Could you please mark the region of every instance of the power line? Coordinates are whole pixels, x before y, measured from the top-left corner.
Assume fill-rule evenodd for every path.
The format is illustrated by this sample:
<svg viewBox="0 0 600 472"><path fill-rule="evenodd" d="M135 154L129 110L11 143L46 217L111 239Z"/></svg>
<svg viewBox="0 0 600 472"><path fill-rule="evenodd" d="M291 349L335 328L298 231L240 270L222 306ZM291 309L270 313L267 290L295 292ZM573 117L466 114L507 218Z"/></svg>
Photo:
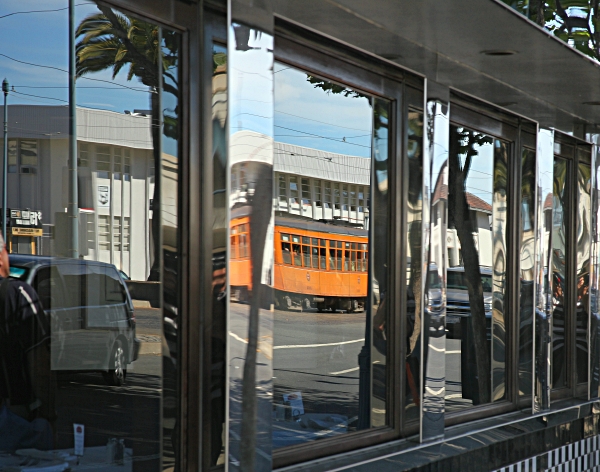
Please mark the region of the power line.
<svg viewBox="0 0 600 472"><path fill-rule="evenodd" d="M321 121L314 119L281 111L275 110L275 114L279 113L287 115L292 116L311 121L336 127L339 127L347 129L362 131L368 131L368 130L360 128L356 128L339 125L334 124L327 122Z"/></svg>
<svg viewBox="0 0 600 472"><path fill-rule="evenodd" d="M357 146L370 149L371 147L372 146L367 146L354 143L351 143L337 139L331 138L326 137L307 132L293 129L277 125L273 125L277 128L280 128L285 129L289 131L292 131L301 133L316 137L334 141L339 143L346 144L354 146Z"/></svg>
<svg viewBox="0 0 600 472"><path fill-rule="evenodd" d="M10 92L18 95L22 95L32 97L49 100L53 100L62 102L69 103L68 100L60 99L49 97L36 95L18 92L14 90Z"/></svg>
<svg viewBox="0 0 600 472"><path fill-rule="evenodd" d="M22 14L41 13L52 12L56 12L66 10L70 7L64 7L62 8L55 9L41 10L37 10L21 11L15 12L0 16L0 20L1 19L15 15ZM92 2L85 2L83 3L75 4L75 6L90 5L94 5L94 3Z"/></svg>
<svg viewBox="0 0 600 472"><path fill-rule="evenodd" d="M37 67L50 69L59 71L61 72L68 73L68 71L57 67L39 64L23 61L16 59L4 54L0 53L0 56L4 57L10 60L23 64ZM81 76L77 79L82 79L107 83L128 89L138 92L143 92L139 88L135 88L102 79L92 78L85 76ZM144 91L144 93L156 93L158 92L147 90L149 91Z"/></svg>
<svg viewBox="0 0 600 472"><path fill-rule="evenodd" d="M18 85L14 85L14 87L22 88L43 89L68 89L68 86L34 86ZM77 89L109 89L119 90L119 88L117 87L90 86L89 86L77 86ZM137 88L138 91L148 92L148 90L144 88Z"/></svg>

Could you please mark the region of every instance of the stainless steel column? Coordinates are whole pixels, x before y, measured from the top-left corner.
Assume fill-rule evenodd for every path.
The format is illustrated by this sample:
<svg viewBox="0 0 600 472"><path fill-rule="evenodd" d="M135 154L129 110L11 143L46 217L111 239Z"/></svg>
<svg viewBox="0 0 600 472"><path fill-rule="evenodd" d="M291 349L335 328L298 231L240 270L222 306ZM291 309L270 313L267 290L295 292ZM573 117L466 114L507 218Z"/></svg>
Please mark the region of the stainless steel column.
<svg viewBox="0 0 600 472"><path fill-rule="evenodd" d="M592 186L591 193L592 199L591 216L592 236L590 262L590 311L588 349L589 360L588 364L590 369L589 376L589 399L600 397L600 304L598 298L600 284L600 203L600 134L588 135L588 141L593 143L591 160L592 178Z"/></svg>
<svg viewBox="0 0 600 472"><path fill-rule="evenodd" d="M421 317L421 367L420 438L421 442L443 437L444 433L445 407L445 362L446 340L445 328L446 304L447 232L448 155L449 145L449 89L427 80L426 87L426 110L423 173L423 236L422 273L426 275L421 278L423 286L420 306L424 309ZM431 279L429 272L437 272L442 288L432 290L429 286Z"/></svg>
<svg viewBox="0 0 600 472"><path fill-rule="evenodd" d="M554 130L540 129L538 132L537 153L537 220L536 252L535 305L533 351L534 349L534 377L532 397L532 412L539 412L550 408L551 377L552 331L552 314L553 310L552 299L552 228L553 194L554 142Z"/></svg>
<svg viewBox="0 0 600 472"><path fill-rule="evenodd" d="M249 241L244 242L245 247L249 246L250 258L233 259L230 242L227 259L228 289L228 337L228 393L226 463L226 470L255 471L267 471L272 469L271 448L273 322L272 311L273 232L273 136L274 114L273 79L273 18L270 0L230 0L228 11L228 166L229 232L239 229L249 229ZM246 184L232 188L231 172L238 166L245 166ZM234 303L231 299L231 287L235 284L237 294L244 294Z"/></svg>

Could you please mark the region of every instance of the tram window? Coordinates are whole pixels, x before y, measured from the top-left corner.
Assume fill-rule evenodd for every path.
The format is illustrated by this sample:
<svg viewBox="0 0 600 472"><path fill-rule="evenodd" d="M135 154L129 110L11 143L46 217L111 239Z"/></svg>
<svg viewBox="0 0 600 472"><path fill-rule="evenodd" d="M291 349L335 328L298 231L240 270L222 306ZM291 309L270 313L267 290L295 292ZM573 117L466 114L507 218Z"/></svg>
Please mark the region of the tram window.
<svg viewBox="0 0 600 472"><path fill-rule="evenodd" d="M231 257L232 259L236 259L237 257L237 248L236 239L233 235L231 238Z"/></svg>
<svg viewBox="0 0 600 472"><path fill-rule="evenodd" d="M298 236L292 235L292 242L295 243L300 243L300 237Z"/></svg>
<svg viewBox="0 0 600 472"><path fill-rule="evenodd" d="M290 239L289 235L287 234L281 234L281 240L284 241L289 241Z"/></svg>
<svg viewBox="0 0 600 472"><path fill-rule="evenodd" d="M319 240L316 238L312 238L312 245L314 246L318 246L319 244Z"/></svg>
<svg viewBox="0 0 600 472"><path fill-rule="evenodd" d="M282 242L282 254L283 262L286 264L292 264L290 247L290 243Z"/></svg>
<svg viewBox="0 0 600 472"><path fill-rule="evenodd" d="M310 246L308 245L304 245L303 247L302 245L303 262L304 267L308 267L309 268L311 267L310 252Z"/></svg>
<svg viewBox="0 0 600 472"><path fill-rule="evenodd" d="M294 261L294 265L297 266L302 266L301 258L300 254L301 246L298 244L293 244L292 246Z"/></svg>
<svg viewBox="0 0 600 472"><path fill-rule="evenodd" d="M326 248L322 247L319 248L320 262L320 268L324 270L326 269Z"/></svg>
<svg viewBox="0 0 600 472"><path fill-rule="evenodd" d="M318 269L319 267L319 249L320 248L313 246L311 250L312 258L312 267Z"/></svg>
<svg viewBox="0 0 600 472"><path fill-rule="evenodd" d="M344 269L345 271L349 271L350 269L350 255L351 251L344 251Z"/></svg>
<svg viewBox="0 0 600 472"><path fill-rule="evenodd" d="M352 251L351 256L352 256L351 265L351 269L352 271L356 271L357 269L357 253L356 251Z"/></svg>
<svg viewBox="0 0 600 472"><path fill-rule="evenodd" d="M245 234L240 234L239 237L239 257L242 258L248 257L247 250L247 243L246 245L247 235Z"/></svg>
<svg viewBox="0 0 600 472"><path fill-rule="evenodd" d="M325 247L326 245L326 240L322 239L320 241L320 245L321 247Z"/></svg>
<svg viewBox="0 0 600 472"><path fill-rule="evenodd" d="M308 237L302 237L302 244L304 244L309 245L310 243L310 238Z"/></svg>
<svg viewBox="0 0 600 472"><path fill-rule="evenodd" d="M342 252L341 250L337 250L336 253L336 260L337 270L342 270Z"/></svg>
<svg viewBox="0 0 600 472"><path fill-rule="evenodd" d="M330 246L329 253L329 269L332 270L336 270L335 255L335 249L331 249L332 246ZM334 244L334 242L331 242L331 244Z"/></svg>

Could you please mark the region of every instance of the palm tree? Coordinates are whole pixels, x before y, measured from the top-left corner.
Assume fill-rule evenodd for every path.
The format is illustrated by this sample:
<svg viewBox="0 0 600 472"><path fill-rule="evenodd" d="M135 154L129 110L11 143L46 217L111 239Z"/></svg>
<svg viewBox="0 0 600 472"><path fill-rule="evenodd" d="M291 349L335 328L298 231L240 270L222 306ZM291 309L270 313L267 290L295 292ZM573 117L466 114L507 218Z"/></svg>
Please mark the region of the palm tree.
<svg viewBox="0 0 600 472"><path fill-rule="evenodd" d="M164 132L167 136L177 139L177 110L173 110L176 116L165 115L161 118L160 90L178 96L178 83L176 75L173 71L177 67L178 45L174 32L162 31L158 26L127 15L115 12L107 6L97 5L100 12L86 17L79 25L75 35L80 39L76 45L77 77L105 70L112 69L113 80L124 66L128 65L127 80L131 80L135 77L150 89L151 129L156 178L153 199L153 208L160 208L161 197L160 180L161 158L160 133ZM154 259L148 280L159 280L160 242L160 218L152 218L152 235L154 243Z"/></svg>

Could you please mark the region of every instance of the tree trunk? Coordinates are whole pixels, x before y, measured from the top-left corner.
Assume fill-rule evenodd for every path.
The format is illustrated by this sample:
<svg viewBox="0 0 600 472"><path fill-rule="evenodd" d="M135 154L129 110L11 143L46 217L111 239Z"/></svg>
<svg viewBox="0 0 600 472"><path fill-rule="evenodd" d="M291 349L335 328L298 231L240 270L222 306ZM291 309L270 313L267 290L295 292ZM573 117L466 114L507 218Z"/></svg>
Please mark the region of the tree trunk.
<svg viewBox="0 0 600 472"><path fill-rule="evenodd" d="M151 133L153 146L154 174L155 179L152 206L152 227L151 227L153 243L153 263L148 278L149 281L160 281L161 249L161 240L160 235L161 227L160 223L161 201L161 189L162 171L161 158L160 133L162 133L162 125L160 103L158 93L150 93L151 117Z"/></svg>
<svg viewBox="0 0 600 472"><path fill-rule="evenodd" d="M465 279L468 291L473 331L478 391L478 395L473 399L476 404L489 402L491 395L491 369L486 329L486 322L483 293L479 264L479 256L475 246L465 188L466 175L460 165L459 150L461 138L453 127L451 134L450 143L448 188L449 186L448 205L449 220L454 222L461 246L465 273ZM469 142L467 160L475 155L473 143ZM469 347L463 344L462 349L466 349ZM470 134L468 140L473 139ZM463 332L463 338L467 334Z"/></svg>

